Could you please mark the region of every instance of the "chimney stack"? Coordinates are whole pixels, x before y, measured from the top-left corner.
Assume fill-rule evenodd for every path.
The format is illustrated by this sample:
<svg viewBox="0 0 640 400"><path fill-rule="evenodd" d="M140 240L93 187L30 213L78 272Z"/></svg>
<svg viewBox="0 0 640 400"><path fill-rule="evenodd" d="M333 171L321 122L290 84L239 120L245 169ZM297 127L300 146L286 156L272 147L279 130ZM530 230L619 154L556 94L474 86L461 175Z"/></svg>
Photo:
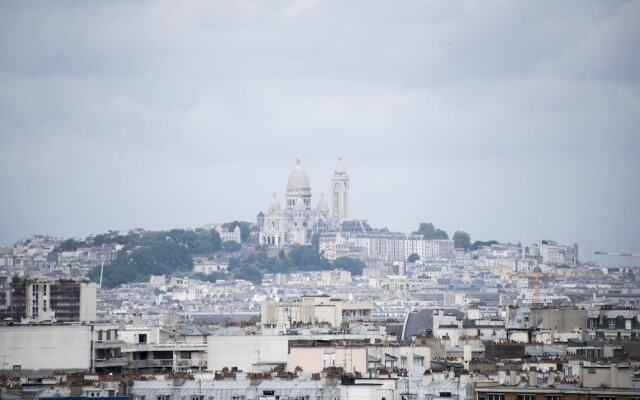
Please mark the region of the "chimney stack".
<svg viewBox="0 0 640 400"><path fill-rule="evenodd" d="M528 385L531 386L537 386L538 375L536 367L530 367L528 377Z"/></svg>

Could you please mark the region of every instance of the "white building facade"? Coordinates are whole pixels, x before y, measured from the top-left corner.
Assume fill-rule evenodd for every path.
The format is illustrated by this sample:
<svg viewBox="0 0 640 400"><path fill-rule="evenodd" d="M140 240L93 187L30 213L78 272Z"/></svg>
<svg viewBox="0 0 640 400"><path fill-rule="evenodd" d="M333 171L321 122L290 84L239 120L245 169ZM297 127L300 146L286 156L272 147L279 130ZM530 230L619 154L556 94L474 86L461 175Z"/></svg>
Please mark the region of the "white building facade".
<svg viewBox="0 0 640 400"><path fill-rule="evenodd" d="M259 236L259 243L271 247L280 247L293 244L305 245L310 243L312 234L315 232L327 230L338 222L332 217L345 218L348 214L348 193L349 181L344 164L339 158L332 183L338 185L333 195L334 208L332 212L322 194L315 208L312 208L312 194L310 182L302 167L300 159L298 157L296 165L288 180L285 195L285 203L284 208L274 194L267 211L260 217L265 219L259 223L262 227Z"/></svg>

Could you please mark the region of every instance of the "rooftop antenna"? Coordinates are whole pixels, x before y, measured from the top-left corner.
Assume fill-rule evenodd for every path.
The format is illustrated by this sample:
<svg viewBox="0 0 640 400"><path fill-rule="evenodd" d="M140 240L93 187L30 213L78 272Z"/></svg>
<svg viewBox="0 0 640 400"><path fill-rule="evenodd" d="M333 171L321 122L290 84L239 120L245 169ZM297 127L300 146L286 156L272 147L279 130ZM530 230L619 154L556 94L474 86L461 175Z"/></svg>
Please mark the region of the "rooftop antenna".
<svg viewBox="0 0 640 400"><path fill-rule="evenodd" d="M104 257L102 260L100 273L99 288L101 288L103 275L104 265L105 262Z"/></svg>
<svg viewBox="0 0 640 400"><path fill-rule="evenodd" d="M5 366L7 366L9 365L6 361L7 358L10 358L10 356L4 355L0 355L2 358L2 376L4 380L6 377Z"/></svg>

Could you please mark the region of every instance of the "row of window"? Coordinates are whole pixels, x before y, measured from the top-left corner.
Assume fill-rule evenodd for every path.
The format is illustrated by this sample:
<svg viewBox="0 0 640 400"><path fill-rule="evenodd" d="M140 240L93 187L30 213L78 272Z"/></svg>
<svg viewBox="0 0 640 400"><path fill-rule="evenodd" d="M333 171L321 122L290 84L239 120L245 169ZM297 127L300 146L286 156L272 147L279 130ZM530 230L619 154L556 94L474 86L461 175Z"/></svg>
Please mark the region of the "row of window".
<svg viewBox="0 0 640 400"><path fill-rule="evenodd" d="M491 393L485 395L484 400L505 400L505 394L495 394ZM536 394L518 394L516 397L517 400L536 400ZM551 394L544 396L544 400L562 400L562 394ZM597 399L600 400L616 400L616 396L598 396ZM634 398L631 400L640 400L640 398L636 399Z"/></svg>
<svg viewBox="0 0 640 400"><path fill-rule="evenodd" d="M96 333L98 333L98 341L107 340L107 341L112 340L117 340L117 330L113 329L115 330L100 330Z"/></svg>
<svg viewBox="0 0 640 400"><path fill-rule="evenodd" d="M215 396L210 396L206 397L203 395L192 395L188 398L182 397L178 400L215 400ZM287 397L288 399L301 400L310 400L310 396L306 395L308 396ZM275 395L275 391L271 390L263 390L263 396L273 396ZM170 400L170 396L166 395L159 395L155 397L155 400ZM245 400L245 395L239 395L237 396L232 396L231 399L234 400ZM138 400L145 400L145 396L136 396L135 399ZM278 400L279 397L280 396L275 396Z"/></svg>

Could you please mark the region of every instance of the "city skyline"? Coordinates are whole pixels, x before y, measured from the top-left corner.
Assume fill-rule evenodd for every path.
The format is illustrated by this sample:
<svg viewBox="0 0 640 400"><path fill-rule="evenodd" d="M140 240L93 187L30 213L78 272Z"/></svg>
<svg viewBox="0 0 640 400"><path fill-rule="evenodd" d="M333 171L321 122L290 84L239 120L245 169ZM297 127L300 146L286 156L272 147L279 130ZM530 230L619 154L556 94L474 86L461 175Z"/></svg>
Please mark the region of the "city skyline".
<svg viewBox="0 0 640 400"><path fill-rule="evenodd" d="M0 243L7 244L36 232L73 237L126 227L163 228L195 226L214 220L252 219L265 205L264 197L280 187L294 155L300 152L313 182L328 182L335 157L345 157L355 180L351 190L353 216L400 232L414 230L419 222L430 221L448 231L465 230L476 239L531 242L545 237L580 245L584 256L596 250L640 250L640 188L639 134L640 112L638 29L638 2L535 4L494 4L483 7L468 3L407 3L405 7L360 3L340 6L313 2L178 7L170 3L121 7L116 4L70 3L63 4L3 3L0 73L2 119L0 139L0 184L5 190L0 202ZM153 40L142 32L158 31Z"/></svg>
<svg viewBox="0 0 640 400"><path fill-rule="evenodd" d="M594 252L599 250L628 252L636 251L636 247L605 247L597 245L586 247L577 240L556 235L552 233L536 237L534 233L528 232L527 239L497 235L488 237L482 237L465 228L453 227L445 222L441 223L437 218L424 217L420 219L416 219L413 225L408 224L399 228L392 224L359 215L358 210L354 208L355 214L352 219L363 219L368 221L376 228L385 228L395 231L409 234L418 228L418 224L422 222L432 222L438 227L444 229L451 239L455 231L464 231L470 233L473 241L478 240L484 241L491 240L496 240L507 243L533 243L543 240L557 240L563 243L577 243L581 249L580 257L582 261L592 261L600 262L606 265L625 265L627 259L616 257L594 256ZM9 246L18 240L23 239L33 234L40 234L61 237L68 237L81 238L111 231L135 229L139 228L147 230L166 230L176 228L186 228L193 229L214 222L220 222L239 220L255 223L257 213L268 209L268 202L264 201L264 207L258 209L253 213L253 217L239 218L232 216L225 218L213 218L196 222L190 225L179 224L173 225L163 225L151 224L146 226L140 225L109 226L105 229L85 232L59 234L54 232L31 232L10 242L2 244ZM320 187L320 189L312 190L311 197L314 208L321 195L325 195L325 200L329 201L331 190L328 177L324 184L314 185L314 175L310 174L311 187ZM281 193L271 192L270 198L276 193L276 199L284 205L284 197L285 178L290 171L292 162L289 161L289 171L282 176L277 186L283 186ZM333 169L329 167L326 171L318 172L318 165L312 165L310 169L316 171L316 175L326 175L331 176ZM289 158L303 162L305 170L309 167L304 161L302 157L298 152L295 157ZM358 205L362 203L350 195L350 201ZM361 189L358 193L366 195ZM351 167L347 159L347 164ZM321 189L326 186L326 190Z"/></svg>
<svg viewBox="0 0 640 400"><path fill-rule="evenodd" d="M30 2L0 2L0 363L0 399L114 400L640 400L640 42L640 1L409 0L401 2L309 0L177 1L94 1Z"/></svg>

